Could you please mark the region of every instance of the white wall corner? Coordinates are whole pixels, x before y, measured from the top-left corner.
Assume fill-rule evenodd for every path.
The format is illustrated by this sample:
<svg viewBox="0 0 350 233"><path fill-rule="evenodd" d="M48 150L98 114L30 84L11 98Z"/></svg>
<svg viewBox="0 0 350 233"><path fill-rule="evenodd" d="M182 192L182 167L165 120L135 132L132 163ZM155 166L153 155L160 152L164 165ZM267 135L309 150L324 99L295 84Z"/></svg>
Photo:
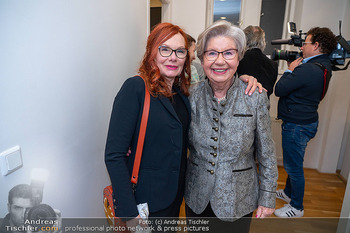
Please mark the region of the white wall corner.
<svg viewBox="0 0 350 233"><path fill-rule="evenodd" d="M150 0L147 0L146 6L147 4L146 12L147 10L146 15L147 19L146 21L147 35L151 34L150 33L150 6L151 8Z"/></svg>
<svg viewBox="0 0 350 233"><path fill-rule="evenodd" d="M163 4L162 7L162 22L168 22L172 23L172 0L161 0L162 4Z"/></svg>
<svg viewBox="0 0 350 233"><path fill-rule="evenodd" d="M260 0L245 0L247 1L242 1L241 12L242 15L241 20L242 21L241 28L243 29L250 25L259 25L260 22L261 10L262 1Z"/></svg>
<svg viewBox="0 0 350 233"><path fill-rule="evenodd" d="M214 7L214 0L207 0L206 3L206 19L205 28L209 27L212 23L213 25L213 21Z"/></svg>
<svg viewBox="0 0 350 233"><path fill-rule="evenodd" d="M337 231L336 233L349 233L350 231L350 182L348 182L347 183L346 190L344 196L343 204L340 216L341 217L339 220ZM348 181L350 180L350 175L349 173Z"/></svg>

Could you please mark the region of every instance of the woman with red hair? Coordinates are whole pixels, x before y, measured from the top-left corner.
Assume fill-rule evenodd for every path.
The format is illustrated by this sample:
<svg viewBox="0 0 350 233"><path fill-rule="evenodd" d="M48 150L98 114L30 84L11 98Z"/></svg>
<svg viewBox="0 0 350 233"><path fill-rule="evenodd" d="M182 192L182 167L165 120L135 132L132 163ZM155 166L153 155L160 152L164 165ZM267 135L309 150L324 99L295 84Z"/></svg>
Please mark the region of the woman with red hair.
<svg viewBox="0 0 350 233"><path fill-rule="evenodd" d="M169 23L163 23L156 26L149 35L146 50L139 71L139 75L126 80L115 98L110 122L105 154L105 161L111 179L113 190L117 190L115 194L116 215L128 218L140 218L137 206L141 203L147 203L149 208L149 217L178 217L184 191L184 177L186 164L188 140L187 136L190 119L190 107L188 99L188 88L190 84L190 65L186 35L180 27ZM139 173L139 177L135 192L133 192L130 180L136 149L145 94L145 84L151 95L149 115ZM129 146L131 150L131 155L126 156Z"/></svg>
<svg viewBox="0 0 350 233"><path fill-rule="evenodd" d="M136 205L147 202L149 210L149 217L178 217L184 193L184 179L187 159L188 133L191 111L190 104L188 100L190 80L190 63L186 35L181 28L170 23L161 23L154 28L148 37L146 50L139 71L139 75L126 80L115 98L109 128L105 153L105 160L108 172L111 179L113 190L118 190L114 193L116 215L132 220L128 221L127 225L141 218ZM138 182L134 192L130 181L137 144L145 92L145 85L151 95L150 108L147 128L144 143ZM245 78L250 81L249 90L254 82L253 91L256 87L256 78ZM126 155L130 147L131 151L130 156Z"/></svg>

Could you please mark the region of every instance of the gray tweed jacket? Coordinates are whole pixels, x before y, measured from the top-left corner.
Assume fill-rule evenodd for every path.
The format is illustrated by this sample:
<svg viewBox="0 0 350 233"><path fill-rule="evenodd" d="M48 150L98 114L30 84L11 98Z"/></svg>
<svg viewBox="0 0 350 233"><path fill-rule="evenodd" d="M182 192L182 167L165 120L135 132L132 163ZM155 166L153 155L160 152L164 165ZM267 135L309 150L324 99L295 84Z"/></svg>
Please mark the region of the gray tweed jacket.
<svg viewBox="0 0 350 233"><path fill-rule="evenodd" d="M189 99L191 104L191 111L192 117L189 134L190 150L186 175L185 202L195 213L199 214L203 212L209 202L216 216L227 221L234 221L234 219L226 219L241 217L254 211L260 205L265 207L274 208L278 174L274 143L272 137L269 110L269 101L265 92L261 95L256 91L252 96L244 95L246 84L236 77L233 84L227 92L226 99L219 104L207 79L191 86ZM254 158L255 153L258 166Z"/></svg>

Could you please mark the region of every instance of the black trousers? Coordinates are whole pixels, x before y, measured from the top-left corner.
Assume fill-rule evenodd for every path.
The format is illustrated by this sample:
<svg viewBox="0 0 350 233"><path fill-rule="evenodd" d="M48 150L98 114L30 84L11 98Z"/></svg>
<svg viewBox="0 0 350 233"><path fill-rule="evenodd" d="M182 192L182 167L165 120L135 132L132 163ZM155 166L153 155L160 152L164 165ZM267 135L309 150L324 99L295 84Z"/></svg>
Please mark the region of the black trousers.
<svg viewBox="0 0 350 233"><path fill-rule="evenodd" d="M198 232L207 232L240 233L249 233L252 216L253 212L250 213L240 218L238 218L232 222L220 220L214 213L211 207L210 202L205 210L201 214L197 214L193 212L191 208L186 205L185 210L186 210L187 224L189 227L193 227L193 230L203 230ZM205 228L200 228L199 224ZM204 220L202 222L199 220Z"/></svg>

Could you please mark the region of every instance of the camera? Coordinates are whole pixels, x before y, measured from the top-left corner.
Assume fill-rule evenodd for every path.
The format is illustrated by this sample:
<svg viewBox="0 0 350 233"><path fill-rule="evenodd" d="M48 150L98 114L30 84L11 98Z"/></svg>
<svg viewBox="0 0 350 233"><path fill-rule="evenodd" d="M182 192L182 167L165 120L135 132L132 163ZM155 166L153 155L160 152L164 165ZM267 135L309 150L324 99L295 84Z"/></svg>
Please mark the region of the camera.
<svg viewBox="0 0 350 233"><path fill-rule="evenodd" d="M288 29L289 33L291 33L294 35L291 35L291 39L280 39L272 40L271 43L273 45L277 45L284 44L293 45L298 47L302 47L302 44L305 39L302 39L303 34L305 37L306 33L303 33L301 29L299 32L299 35L297 35L296 26L297 25L293 22L288 22Z"/></svg>
<svg viewBox="0 0 350 233"><path fill-rule="evenodd" d="M291 51L285 50L274 49L274 50L271 56L271 59L275 61L278 60L285 60L289 62L294 60L300 57L302 57L302 52Z"/></svg>
<svg viewBox="0 0 350 233"><path fill-rule="evenodd" d="M338 42L337 47L329 56L329 58L332 64L332 71L345 70L349 67L350 60L344 68L340 68L336 65L345 65L345 58L350 58L350 41L346 41L341 35L341 34L336 37ZM282 39L272 40L271 43L273 45L279 45L283 44L292 45L298 47L302 47L305 37L303 40L302 36L306 36L306 33L303 33L302 30L299 30L299 34L297 34L296 25L294 22L288 22L288 31L293 34L290 39ZM298 58L303 56L302 52L283 50L274 49L271 56L271 60L285 60L290 62ZM339 32L341 29L341 21L339 21Z"/></svg>
<svg viewBox="0 0 350 233"><path fill-rule="evenodd" d="M26 211L24 216L25 220L25 225L34 227L35 230L32 231L38 231L42 229L51 229L53 225L58 223L56 222L58 222L56 213L52 207L46 204L39 204L27 210Z"/></svg>
<svg viewBox="0 0 350 233"><path fill-rule="evenodd" d="M43 198L43 194L45 183L48 177L48 171L44 169L37 168L32 170L31 177L31 182L29 186L31 194L31 200L33 204L33 207L26 210L24 214L24 225L31 229L32 232L60 232L60 224L61 216L60 211L53 209L50 205L42 203Z"/></svg>
<svg viewBox="0 0 350 233"><path fill-rule="evenodd" d="M346 41L342 36L337 36L338 44L337 43L337 48L334 50L332 52L329 56L330 59L333 65L344 65L345 63L345 59L350 57L350 41ZM346 69L349 64L349 62L346 67Z"/></svg>
<svg viewBox="0 0 350 233"><path fill-rule="evenodd" d="M293 22L288 22L288 31L293 34L290 39L282 39L272 40L271 43L273 45L287 44L299 47L302 47L302 43L306 40L301 37L304 35L306 35L306 33L302 33L301 29L297 35L296 24ZM302 52L284 50L274 49L274 50L271 56L271 59L275 61L278 60L285 60L289 62L293 61L298 58L302 56Z"/></svg>

